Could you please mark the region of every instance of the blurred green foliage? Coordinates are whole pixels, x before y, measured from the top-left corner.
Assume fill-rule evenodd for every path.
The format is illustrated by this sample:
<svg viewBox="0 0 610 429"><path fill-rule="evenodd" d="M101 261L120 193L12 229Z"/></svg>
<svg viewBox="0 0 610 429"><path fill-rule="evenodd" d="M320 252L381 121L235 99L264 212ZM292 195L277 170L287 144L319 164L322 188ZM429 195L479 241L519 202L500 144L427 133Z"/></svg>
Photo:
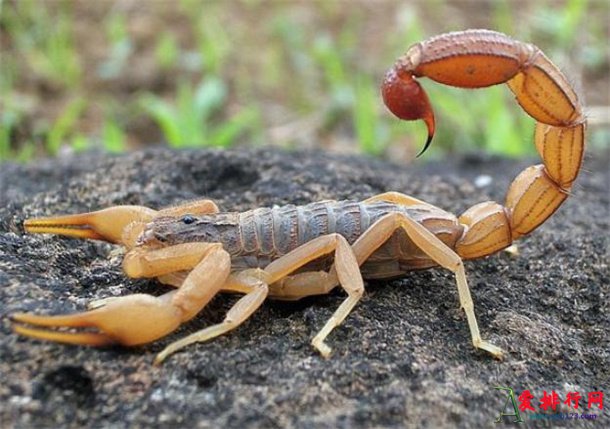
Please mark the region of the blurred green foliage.
<svg viewBox="0 0 610 429"><path fill-rule="evenodd" d="M227 147L234 143L238 137L250 128L255 127L258 122L257 111L253 108L243 109L236 114L222 121L212 121L213 116L225 105L227 97L227 89L225 84L219 77L209 77L194 88L187 82L181 81L178 85L175 103L168 102L152 94L143 94L140 100L143 109L151 115L163 132L165 138L171 147L189 147L206 146Z"/></svg>
<svg viewBox="0 0 610 429"><path fill-rule="evenodd" d="M82 76L82 68L74 39L73 26L74 18L68 3L59 3L54 15L49 14L47 8L39 2L25 1L12 4L2 1L2 27L9 35L14 48L21 54L12 65L18 72L22 61L24 66L36 71L43 78L62 88L72 88L78 85ZM10 60L3 51L3 63ZM16 79L17 73L9 77Z"/></svg>
<svg viewBox="0 0 610 429"><path fill-rule="evenodd" d="M378 86L386 69L413 43L438 33L474 27L488 27L537 44L577 82L595 105L608 107L608 1L582 0L516 2L505 0L483 2L440 0L413 3L383 2L330 2L204 1L155 2L63 0L44 2L33 0L0 0L0 32L2 45L0 67L0 159L28 160L40 156L95 148L115 152L161 142L173 147L228 146L236 144L261 144L357 151L373 155L412 158L425 139L425 125L399 122L383 108ZM467 92L423 80L437 114L438 132L428 158L453 152L482 150L514 156L533 153L533 121L522 112L505 86ZM608 123L593 130L590 139L607 148Z"/></svg>

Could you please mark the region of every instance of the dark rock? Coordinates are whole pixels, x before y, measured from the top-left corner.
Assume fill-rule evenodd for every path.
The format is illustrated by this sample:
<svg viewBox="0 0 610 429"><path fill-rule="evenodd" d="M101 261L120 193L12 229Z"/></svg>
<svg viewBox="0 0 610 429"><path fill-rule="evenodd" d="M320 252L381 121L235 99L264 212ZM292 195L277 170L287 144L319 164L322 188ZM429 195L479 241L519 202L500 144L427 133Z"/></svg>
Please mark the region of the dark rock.
<svg viewBox="0 0 610 429"><path fill-rule="evenodd" d="M153 281L125 279L120 270L121 255L112 245L43 235L23 235L21 222L28 217L88 211L118 204L140 204L158 208L205 196L215 199L223 209L232 210L334 198L360 198L390 190L404 192L458 213L489 196L501 201L511 180L526 164L500 159L463 158L450 165L435 163L407 168L372 159L302 152L288 153L266 149L234 151L187 151L153 150L114 157L94 153L24 166L3 164L0 168L0 288L2 327L0 342L0 426L4 427L358 427L491 427L507 397L496 386L531 391L539 402L544 390L565 393L607 389L610 378L610 294L608 262L609 200L607 159L588 160L570 198L550 220L519 244L519 257L503 253L466 264L483 336L510 352L501 363L472 348L452 275L440 269L413 273L402 280L368 283L366 296L342 326L328 338L335 351L331 359L322 359L308 343L345 296L339 291L294 303L268 302L238 330L205 344L194 345L172 357L160 368L151 366L152 358L169 342L221 319L236 297L219 295L198 317L169 337L144 347L95 349L35 341L13 335L7 316L15 310L60 313L84 309L87 301L107 296L144 292L157 295L167 290ZM482 170L493 178L489 186L476 188L473 181ZM555 427L571 423L554 421Z"/></svg>

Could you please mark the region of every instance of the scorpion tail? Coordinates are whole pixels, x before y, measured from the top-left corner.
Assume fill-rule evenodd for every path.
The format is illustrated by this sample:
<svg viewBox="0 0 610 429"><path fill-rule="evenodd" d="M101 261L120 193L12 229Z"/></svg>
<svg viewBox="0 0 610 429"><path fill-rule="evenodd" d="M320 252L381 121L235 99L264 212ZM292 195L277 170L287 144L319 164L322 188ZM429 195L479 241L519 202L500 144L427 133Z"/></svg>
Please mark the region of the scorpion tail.
<svg viewBox="0 0 610 429"><path fill-rule="evenodd" d="M422 119L426 124L428 132L428 136L424 147L417 156L418 157L424 153L430 145L434 135L435 129L435 120L434 113L427 95L417 80L414 79L414 75L401 69L394 67L387 72L382 86L382 96L385 104L392 113L399 118L405 120L417 120Z"/></svg>
<svg viewBox="0 0 610 429"><path fill-rule="evenodd" d="M584 148L584 137L586 122L582 106L575 91L560 70L534 45L517 41L503 34L487 30L468 30L461 32L447 33L413 45L386 75L382 89L384 100L389 109L399 118L408 120L423 119L428 123L430 139L434 129L433 113L427 97L414 77L427 77L439 83L462 88L480 88L506 83L525 112L536 120L535 144L544 164L528 167L511 183L504 205L489 201L475 205L460 216L459 221L466 229L456 244L457 253L465 259L485 256L507 247L516 239L531 232L551 216L567 197L581 166Z"/></svg>

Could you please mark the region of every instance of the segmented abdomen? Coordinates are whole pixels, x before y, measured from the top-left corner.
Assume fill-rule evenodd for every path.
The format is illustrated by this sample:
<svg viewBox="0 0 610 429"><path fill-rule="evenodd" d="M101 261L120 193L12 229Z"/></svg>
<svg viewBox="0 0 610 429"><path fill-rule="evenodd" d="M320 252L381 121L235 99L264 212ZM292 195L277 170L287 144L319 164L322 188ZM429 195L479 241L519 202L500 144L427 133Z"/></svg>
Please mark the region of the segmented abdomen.
<svg viewBox="0 0 610 429"><path fill-rule="evenodd" d="M369 203L353 201L323 201L301 206L290 205L270 208L259 208L239 214L239 237L240 245L227 248L232 254L233 268L264 267L273 260L318 237L332 233L337 233L345 237L350 244L354 243L368 228L385 215L392 212L402 212L421 223L452 247L461 233L461 228L453 215L429 205L404 206L386 202ZM386 272L392 270L395 276L409 269L426 267L434 264L412 244L404 232L398 230L391 239L372 255L362 268L365 277L389 277ZM310 269L324 269L325 261L318 261L317 266Z"/></svg>

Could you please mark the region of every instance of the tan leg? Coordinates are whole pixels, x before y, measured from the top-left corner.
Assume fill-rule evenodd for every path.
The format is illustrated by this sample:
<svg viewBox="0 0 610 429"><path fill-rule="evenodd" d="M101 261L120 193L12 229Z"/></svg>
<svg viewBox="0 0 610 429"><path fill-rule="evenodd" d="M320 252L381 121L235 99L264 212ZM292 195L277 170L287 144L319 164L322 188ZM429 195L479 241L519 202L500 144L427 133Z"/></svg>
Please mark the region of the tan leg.
<svg viewBox="0 0 610 429"><path fill-rule="evenodd" d="M324 271L317 271L300 273L286 277L270 285L269 295L275 299L290 301L300 299L309 296L326 294L336 287L339 283L335 270L331 274Z"/></svg>
<svg viewBox="0 0 610 429"><path fill-rule="evenodd" d="M178 272L173 272L166 274L161 275L156 278L160 283L178 288L182 285L189 273L189 271L176 271Z"/></svg>
<svg viewBox="0 0 610 429"><path fill-rule="evenodd" d="M190 269L212 248L219 245L215 243L187 243L183 244L151 251L143 248L136 248L127 253L123 261L123 267L125 272L128 276L134 278L149 277L157 277L161 283L180 288L190 273ZM123 297L109 297L92 301L87 304L87 309L92 310L104 306L117 299L121 299Z"/></svg>
<svg viewBox="0 0 610 429"><path fill-rule="evenodd" d="M359 264L366 260L374 251L389 239L398 228L402 228L416 245L433 260L441 266L450 270L455 274L459 297L461 306L465 311L473 343L476 348L486 350L497 358L502 358L503 350L483 340L480 335L476 318L474 312L474 306L469 289L462 260L455 252L433 234L420 224L401 213L391 213L379 220L364 233L353 245L353 249Z"/></svg>
<svg viewBox="0 0 610 429"><path fill-rule="evenodd" d="M170 252L166 248L155 251L141 252L136 252L135 259L141 259L134 263L141 264L151 264L155 269L172 270L176 269L176 265L172 262L173 256L178 258L180 263L188 262L189 257L185 258L178 254L174 247ZM171 271L156 276L158 281L163 284L177 288L181 287L190 272L188 269L181 271ZM86 306L90 310L100 307L111 301L121 297L110 297L92 301ZM193 251L193 245L188 246L186 252L190 252L188 256L195 256L195 259L207 250L208 244L202 244L193 243L202 248L197 251ZM148 277L155 276L153 273L142 277ZM129 257L134 258L134 256Z"/></svg>
<svg viewBox="0 0 610 429"><path fill-rule="evenodd" d="M389 202L397 204L407 206L416 205L420 205L433 206L430 204L410 196L394 191L390 191L392 192L388 192L376 195L363 201L367 203L382 201Z"/></svg>
<svg viewBox="0 0 610 429"><path fill-rule="evenodd" d="M322 355L326 357L330 356L331 348L324 341L328 334L345 319L360 299L364 291L363 282L356 259L349 244L345 238L337 234L330 234L313 240L290 252L267 266L264 271L269 275L268 283L275 283L309 262L334 251L335 263L334 265L339 282L346 292L348 296L315 337L312 341L312 345L317 348Z"/></svg>
<svg viewBox="0 0 610 429"><path fill-rule="evenodd" d="M184 282L190 273L190 268L208 252L211 247L217 246L217 244L211 243L187 243L181 245L150 251L140 248L128 252L123 261L124 270L128 276L134 278L149 277L156 277L161 283L178 288L182 286ZM108 297L89 302L87 305L87 310L93 310L122 297Z"/></svg>
<svg viewBox="0 0 610 429"><path fill-rule="evenodd" d="M147 343L162 337L175 330L180 324L193 318L223 286L230 272L230 257L220 244L208 245L205 252L199 254L199 260L192 262L192 270L182 284L181 288L157 297L144 294L136 294L104 301L91 311L71 315L49 316L38 316L30 314L12 314L12 321L17 323L13 329L18 333L36 338L67 343L96 346L114 343L126 345L135 345ZM72 332L41 328L96 328L98 332ZM191 254L184 254L189 248L174 246L163 250L174 252L188 258ZM35 326L29 328L23 324Z"/></svg>
<svg viewBox="0 0 610 429"><path fill-rule="evenodd" d="M220 246L218 243L185 243L154 250L149 250L143 247L134 248L125 255L123 262L123 269L127 276L134 278L146 278L159 277L168 274L188 270L195 266L208 251L212 248Z"/></svg>
<svg viewBox="0 0 610 429"><path fill-rule="evenodd" d="M263 280L252 275L247 271L236 276L232 276L223 286L223 290L229 290L247 293L243 297L238 300L228 312L223 322L206 328L172 343L157 355L154 362L155 365L162 363L168 356L191 344L198 342L204 342L214 338L234 329L250 317L260 306L264 301L268 293L268 286Z"/></svg>

